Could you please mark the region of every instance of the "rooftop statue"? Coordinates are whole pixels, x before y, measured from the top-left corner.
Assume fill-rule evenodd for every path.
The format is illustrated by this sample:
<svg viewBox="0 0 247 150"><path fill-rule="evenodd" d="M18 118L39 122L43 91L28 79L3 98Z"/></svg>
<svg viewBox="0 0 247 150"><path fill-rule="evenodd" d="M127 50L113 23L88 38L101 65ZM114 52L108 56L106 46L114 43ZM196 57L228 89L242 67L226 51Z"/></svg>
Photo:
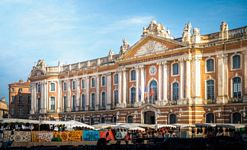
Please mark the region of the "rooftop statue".
<svg viewBox="0 0 247 150"><path fill-rule="evenodd" d="M148 35L154 35L162 37L171 39L174 38L170 35L170 31L165 28L162 24L159 24L154 20L153 19L147 28L145 26L143 29L142 37L144 37Z"/></svg>
<svg viewBox="0 0 247 150"><path fill-rule="evenodd" d="M129 48L130 46L126 40L124 38L122 45L120 47L120 54L124 54Z"/></svg>
<svg viewBox="0 0 247 150"><path fill-rule="evenodd" d="M190 43L191 35L191 30L192 26L191 23L187 23L189 24L185 24L185 26L183 30L182 39L183 42Z"/></svg>

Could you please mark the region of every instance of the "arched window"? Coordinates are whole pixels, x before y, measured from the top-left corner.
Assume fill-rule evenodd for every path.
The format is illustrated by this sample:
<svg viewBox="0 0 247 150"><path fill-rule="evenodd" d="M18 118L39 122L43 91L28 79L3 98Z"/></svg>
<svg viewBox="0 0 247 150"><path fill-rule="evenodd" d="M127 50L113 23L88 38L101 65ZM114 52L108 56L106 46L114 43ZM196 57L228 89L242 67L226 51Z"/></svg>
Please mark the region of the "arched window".
<svg viewBox="0 0 247 150"><path fill-rule="evenodd" d="M136 71L135 70L131 70L131 81L135 81L136 79Z"/></svg>
<svg viewBox="0 0 247 150"><path fill-rule="evenodd" d="M91 110L94 110L95 108L95 93L92 93L91 96Z"/></svg>
<svg viewBox="0 0 247 150"><path fill-rule="evenodd" d="M106 77L104 76L102 76L101 81L101 85L104 86L106 85Z"/></svg>
<svg viewBox="0 0 247 150"><path fill-rule="evenodd" d="M94 88L95 86L95 78L92 78L91 81L91 87Z"/></svg>
<svg viewBox="0 0 247 150"><path fill-rule="evenodd" d="M55 91L55 83L50 83L50 91L53 92Z"/></svg>
<svg viewBox="0 0 247 150"><path fill-rule="evenodd" d="M128 124L129 123L133 123L133 116L128 116L127 119Z"/></svg>
<svg viewBox="0 0 247 150"><path fill-rule="evenodd" d="M76 96L74 94L72 97L72 111L76 111Z"/></svg>
<svg viewBox="0 0 247 150"><path fill-rule="evenodd" d="M240 67L240 63L241 63L240 59L240 55L234 55L232 58L232 68L235 69L239 69Z"/></svg>
<svg viewBox="0 0 247 150"><path fill-rule="evenodd" d="M150 95L149 93L150 97L150 103L156 103L154 102L158 99L157 92L157 82L154 80L153 79L150 83L149 88Z"/></svg>
<svg viewBox="0 0 247 150"><path fill-rule="evenodd" d="M168 120L169 124L173 124L177 123L177 118L175 114L170 114L169 117L169 122Z"/></svg>
<svg viewBox="0 0 247 150"><path fill-rule="evenodd" d="M85 94L82 94L82 104L81 102L82 106L82 110L85 111L86 107L86 98Z"/></svg>
<svg viewBox="0 0 247 150"><path fill-rule="evenodd" d="M102 104L101 105L103 109L106 107L106 103L105 105L106 101L105 98L106 100L106 96L105 92L102 92L101 96L101 100Z"/></svg>
<svg viewBox="0 0 247 150"><path fill-rule="evenodd" d="M174 63L173 65L172 63L172 75L178 75L179 73L179 67L178 63Z"/></svg>
<svg viewBox="0 0 247 150"><path fill-rule="evenodd" d="M206 116L206 123L214 123L214 114L212 113L207 113Z"/></svg>
<svg viewBox="0 0 247 150"><path fill-rule="evenodd" d="M236 98L241 98L242 96L242 92L241 94L242 89L241 84L241 78L239 77L235 77L232 79L233 81L232 80L233 84L233 88L232 86L233 90L233 97Z"/></svg>
<svg viewBox="0 0 247 150"><path fill-rule="evenodd" d="M130 97L131 101L131 104L134 104L136 97L136 89L137 88L133 87L131 89L130 95L131 93Z"/></svg>
<svg viewBox="0 0 247 150"><path fill-rule="evenodd" d="M114 102L115 106L119 103L118 98L118 90L114 90Z"/></svg>
<svg viewBox="0 0 247 150"><path fill-rule="evenodd" d="M232 123L236 124L240 124L241 122L241 114L237 112L236 112L232 114Z"/></svg>
<svg viewBox="0 0 247 150"><path fill-rule="evenodd" d="M114 78L114 84L118 84L118 73L115 73Z"/></svg>
<svg viewBox="0 0 247 150"><path fill-rule="evenodd" d="M214 86L214 80L207 80L207 99L214 100L215 99Z"/></svg>
<svg viewBox="0 0 247 150"><path fill-rule="evenodd" d="M214 59L207 59L206 64L207 72L213 72L214 70Z"/></svg>
<svg viewBox="0 0 247 150"><path fill-rule="evenodd" d="M179 98L179 84L176 82L172 84L172 97L173 101L177 101Z"/></svg>

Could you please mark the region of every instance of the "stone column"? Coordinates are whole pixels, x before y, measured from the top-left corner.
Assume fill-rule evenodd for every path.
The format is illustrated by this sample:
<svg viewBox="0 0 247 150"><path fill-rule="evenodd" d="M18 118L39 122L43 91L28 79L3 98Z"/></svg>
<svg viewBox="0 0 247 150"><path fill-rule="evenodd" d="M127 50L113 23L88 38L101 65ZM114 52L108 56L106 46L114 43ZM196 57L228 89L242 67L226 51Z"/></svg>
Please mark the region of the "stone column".
<svg viewBox="0 0 247 150"><path fill-rule="evenodd" d="M145 83L144 76L144 66L142 66L144 65L140 66L141 70L141 102L144 103L145 103L144 100L145 84L144 81Z"/></svg>
<svg viewBox="0 0 247 150"><path fill-rule="evenodd" d="M194 73L194 89L195 91L194 96L194 100L195 104L202 104L201 91L201 64L200 60L201 62L201 57L203 56L199 55L195 55L194 62L194 67L195 65L194 70L195 68Z"/></svg>
<svg viewBox="0 0 247 150"><path fill-rule="evenodd" d="M192 104L191 97L191 56L189 56L186 60L186 99L188 100L189 104Z"/></svg>
<svg viewBox="0 0 247 150"><path fill-rule="evenodd" d="M79 111L80 109L80 79L76 79L76 110L74 111Z"/></svg>
<svg viewBox="0 0 247 150"><path fill-rule="evenodd" d="M112 96L111 98L112 94L111 79L111 73L109 73L105 76L107 76L107 91L106 95L107 93L106 102L106 109L110 110L111 108L111 104L112 100L111 102Z"/></svg>
<svg viewBox="0 0 247 150"><path fill-rule="evenodd" d="M44 82L41 82L40 85L41 90L39 91L41 91L40 104L40 109L39 111L38 109L39 113L43 114L44 112L44 107L45 99L45 95L44 91L45 93L44 86Z"/></svg>
<svg viewBox="0 0 247 150"><path fill-rule="evenodd" d="M57 98L58 96L57 101L57 113L60 113L62 109L61 108L62 101L60 100L62 100L61 96L62 90L61 91L62 88L61 87L62 83L61 85L62 81L58 80L57 83L58 83L57 86L57 90L58 94Z"/></svg>
<svg viewBox="0 0 247 150"><path fill-rule="evenodd" d="M71 110L71 83L70 82L72 81L68 80L67 83L67 101L66 105L67 103L66 110L68 112L72 111Z"/></svg>
<svg viewBox="0 0 247 150"><path fill-rule="evenodd" d="M168 101L168 81L169 83L168 78L168 73L167 62L163 62L163 100L165 105Z"/></svg>
<svg viewBox="0 0 247 150"><path fill-rule="evenodd" d="M101 103L99 95L100 82L99 77L101 76L97 75L96 76L96 100L95 105L96 103L95 110L97 110L101 107Z"/></svg>
<svg viewBox="0 0 247 150"><path fill-rule="evenodd" d="M48 95L48 86L47 81L45 81L44 86L44 113L46 113L48 109L50 109L48 105L49 98Z"/></svg>
<svg viewBox="0 0 247 150"><path fill-rule="evenodd" d="M128 82L126 78L126 70L127 69L123 68L123 81L122 79L123 87L122 91L123 95L123 107L126 107L127 99L126 100L127 96L127 82Z"/></svg>
<svg viewBox="0 0 247 150"><path fill-rule="evenodd" d="M227 103L228 101L227 97L228 93L228 65L227 54L223 54L223 52L221 53L217 56L218 61L217 66L218 64L218 92L217 103Z"/></svg>
<svg viewBox="0 0 247 150"><path fill-rule="evenodd" d="M183 100L184 98L184 63L183 59L180 59L180 66L179 70L180 76L180 85L179 89L180 95L180 100Z"/></svg>
<svg viewBox="0 0 247 150"><path fill-rule="evenodd" d="M245 90L241 90L244 92L243 98L243 102L245 102L246 104L247 100L247 50L246 50L242 53L244 54L243 57L244 61L241 61L245 63L241 66L244 66L244 87L243 85L244 89Z"/></svg>
<svg viewBox="0 0 247 150"><path fill-rule="evenodd" d="M34 85L37 85L33 83L29 84L31 85L31 107L30 114L34 114L34 113L36 109L35 103L36 99L35 100L36 94L36 90L35 92L36 86Z"/></svg>
<svg viewBox="0 0 247 150"><path fill-rule="evenodd" d="M90 87L89 83L90 81L89 82L90 79L88 75L86 78L86 100L85 104L86 106L85 110L87 111L90 105L90 95L89 91Z"/></svg>
<svg viewBox="0 0 247 150"><path fill-rule="evenodd" d="M123 102L122 99L122 71L118 70L118 96L119 104L117 105L121 106Z"/></svg>
<svg viewBox="0 0 247 150"><path fill-rule="evenodd" d="M136 87L136 93L135 106L138 106L139 98L139 67L137 66L135 67L136 75L136 85L135 83Z"/></svg>
<svg viewBox="0 0 247 150"><path fill-rule="evenodd" d="M158 100L159 106L161 104L162 96L162 91L161 93L162 89L162 63L158 63Z"/></svg>

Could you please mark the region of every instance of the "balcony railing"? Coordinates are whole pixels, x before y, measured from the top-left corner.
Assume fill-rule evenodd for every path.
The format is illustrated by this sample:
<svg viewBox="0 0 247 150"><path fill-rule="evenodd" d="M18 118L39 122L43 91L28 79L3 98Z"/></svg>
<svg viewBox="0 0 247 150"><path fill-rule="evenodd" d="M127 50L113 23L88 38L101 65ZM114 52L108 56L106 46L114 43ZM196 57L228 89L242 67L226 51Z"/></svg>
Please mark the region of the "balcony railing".
<svg viewBox="0 0 247 150"><path fill-rule="evenodd" d="M241 97L237 98L237 97L233 98L230 98L228 101L228 103L242 103L243 102L243 98Z"/></svg>
<svg viewBox="0 0 247 150"><path fill-rule="evenodd" d="M216 104L216 100L214 99L207 99L206 101L205 99L205 104Z"/></svg>

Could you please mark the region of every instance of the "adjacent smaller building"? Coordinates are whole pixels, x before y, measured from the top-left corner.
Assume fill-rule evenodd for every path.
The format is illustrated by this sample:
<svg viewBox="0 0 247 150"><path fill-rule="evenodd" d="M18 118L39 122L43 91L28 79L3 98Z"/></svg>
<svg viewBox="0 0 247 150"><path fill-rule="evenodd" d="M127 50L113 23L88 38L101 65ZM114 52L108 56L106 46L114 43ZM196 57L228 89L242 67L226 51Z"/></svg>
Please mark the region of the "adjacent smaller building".
<svg viewBox="0 0 247 150"><path fill-rule="evenodd" d="M3 118L7 118L8 116L8 106L6 102L5 97L2 97L0 100L0 119Z"/></svg>
<svg viewBox="0 0 247 150"><path fill-rule="evenodd" d="M22 80L20 80L17 82L9 84L9 114L11 118L27 118L29 117L29 113L31 109L31 98L30 87L30 83L29 81L25 82Z"/></svg>

